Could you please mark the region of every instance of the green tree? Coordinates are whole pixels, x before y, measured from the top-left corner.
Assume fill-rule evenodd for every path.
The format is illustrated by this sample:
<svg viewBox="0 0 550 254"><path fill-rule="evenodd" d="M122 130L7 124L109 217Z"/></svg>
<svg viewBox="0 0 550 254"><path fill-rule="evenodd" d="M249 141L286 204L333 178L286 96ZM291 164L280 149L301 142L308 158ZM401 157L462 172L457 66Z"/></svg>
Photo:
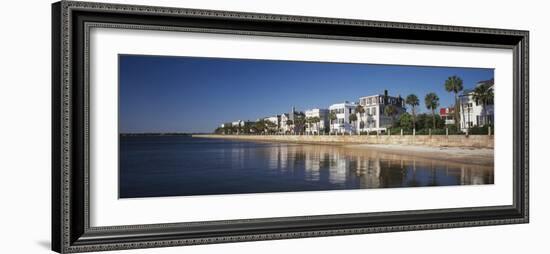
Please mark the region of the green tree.
<svg viewBox="0 0 550 254"><path fill-rule="evenodd" d="M364 117L365 110L363 106L362 105L358 105L355 110L358 115L359 124L357 132L361 131L359 130L364 128L363 115Z"/></svg>
<svg viewBox="0 0 550 254"><path fill-rule="evenodd" d="M404 113L400 116L399 121L400 127L404 128L405 129L411 129L412 126L414 129L414 122L412 117L411 114L407 113Z"/></svg>
<svg viewBox="0 0 550 254"><path fill-rule="evenodd" d="M455 75L447 78L444 85L446 90L446 91L454 93L455 101L454 109L455 117L455 124L457 129L459 129L460 120L459 113L460 110L458 97L458 93L463 90L463 80L459 77Z"/></svg>
<svg viewBox="0 0 550 254"><path fill-rule="evenodd" d="M416 107L419 106L419 101L418 97L414 94L411 94L406 97L406 104L410 105L411 106L412 120L412 128L415 129L416 129Z"/></svg>
<svg viewBox="0 0 550 254"><path fill-rule="evenodd" d="M492 104L494 99L494 94L493 89L491 89L490 85L486 84L481 84L474 89L473 96L472 95L473 99L474 100L482 105L482 117L484 125L488 124L486 112L486 109L487 105Z"/></svg>
<svg viewBox="0 0 550 254"><path fill-rule="evenodd" d="M352 125L352 126L356 126L356 121L357 123L358 118L356 113L353 113L349 115L349 120Z"/></svg>
<svg viewBox="0 0 550 254"><path fill-rule="evenodd" d="M333 121L337 119L337 116L335 112L331 111L329 114L329 118L331 122L332 125Z"/></svg>
<svg viewBox="0 0 550 254"><path fill-rule="evenodd" d="M431 125L431 121L432 121L431 117L424 113L420 114L419 113L416 117L416 124L417 130L421 130L427 128Z"/></svg>
<svg viewBox="0 0 550 254"><path fill-rule="evenodd" d="M267 128L266 123L263 119L258 120L260 121L255 122L254 126L254 130L255 129L257 133L261 133L265 132Z"/></svg>
<svg viewBox="0 0 550 254"><path fill-rule="evenodd" d="M265 123L266 129L268 133L272 134L276 132L277 128L277 124L270 121L264 121Z"/></svg>
<svg viewBox="0 0 550 254"><path fill-rule="evenodd" d="M392 126L395 122L395 116L396 116L398 112L395 106L393 105L386 105L384 109L384 115L391 118Z"/></svg>
<svg viewBox="0 0 550 254"><path fill-rule="evenodd" d="M431 92L425 96L425 102L427 109L428 109L432 111L432 119L433 127L435 130L436 126L435 111L439 105L439 98L435 93Z"/></svg>
<svg viewBox="0 0 550 254"><path fill-rule="evenodd" d="M307 125L310 130L311 133L312 131L312 127L314 127L319 131L317 127L318 127L318 122L319 124L320 118L318 117L306 117L306 119L305 120Z"/></svg>
<svg viewBox="0 0 550 254"><path fill-rule="evenodd" d="M291 130L290 132L293 133L293 132L291 129L293 125L293 121L290 119L289 118L286 122L286 124L289 130Z"/></svg>
<svg viewBox="0 0 550 254"><path fill-rule="evenodd" d="M244 124L244 133L248 134L252 133L251 132L254 128L255 122L247 121Z"/></svg>
<svg viewBox="0 0 550 254"><path fill-rule="evenodd" d="M305 127L306 121L305 116L301 115L295 115L294 120L295 129L298 130L299 133L303 133Z"/></svg>
<svg viewBox="0 0 550 254"><path fill-rule="evenodd" d="M320 121L321 121L320 117L312 117L312 119L311 120L318 132L319 133L321 132L320 125Z"/></svg>

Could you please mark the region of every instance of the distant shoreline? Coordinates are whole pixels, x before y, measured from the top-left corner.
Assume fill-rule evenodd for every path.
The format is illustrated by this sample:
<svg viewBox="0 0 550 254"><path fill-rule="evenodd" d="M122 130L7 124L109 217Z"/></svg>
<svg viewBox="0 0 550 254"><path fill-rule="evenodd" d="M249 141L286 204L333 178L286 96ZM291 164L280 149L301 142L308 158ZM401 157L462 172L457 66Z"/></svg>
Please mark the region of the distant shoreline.
<svg viewBox="0 0 550 254"><path fill-rule="evenodd" d="M186 136L199 135L201 134L189 133L119 133L120 136Z"/></svg>

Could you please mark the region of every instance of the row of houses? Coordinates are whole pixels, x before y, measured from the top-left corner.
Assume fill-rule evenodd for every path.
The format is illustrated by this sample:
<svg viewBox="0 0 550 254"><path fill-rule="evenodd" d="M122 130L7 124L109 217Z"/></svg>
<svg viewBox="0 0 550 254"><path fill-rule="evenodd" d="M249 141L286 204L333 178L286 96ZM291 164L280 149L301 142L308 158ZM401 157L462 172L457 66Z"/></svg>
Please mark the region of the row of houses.
<svg viewBox="0 0 550 254"><path fill-rule="evenodd" d="M358 102L352 102L346 101L339 103L332 104L327 108L314 108L303 111L299 111L294 107L287 113L262 118L263 121L272 123L277 129L277 133L286 134L302 133L311 134L324 134L328 133L335 134L363 132L378 131L384 131L392 125L393 119L397 118L406 111L404 99L399 96L389 96L387 90L383 94L379 94L362 97L360 97ZM396 109L394 115L390 117L384 114L385 108L391 105ZM240 120L231 123L231 126L243 127L245 122ZM222 128L229 124L221 124ZM355 121L352 116L355 115Z"/></svg>
<svg viewBox="0 0 550 254"><path fill-rule="evenodd" d="M326 108L314 108L299 112L294 106L289 112L257 119L269 123L270 133L291 134L301 133L312 134L335 134L369 132L375 131L384 133L406 110L405 100L400 95L391 97L386 89L384 93L361 97L356 103L347 101L333 104ZM494 123L494 105L484 105L474 100L473 89L463 91L459 97L459 101L461 109L460 124L462 131L475 126L481 126ZM454 107L440 108L440 115L448 125L454 124ZM240 120L234 122L220 125L223 127L229 125L236 127L244 127L246 122ZM476 86L489 84L492 90L494 86L494 80L477 82ZM394 112L390 115L385 113L387 107L392 107Z"/></svg>

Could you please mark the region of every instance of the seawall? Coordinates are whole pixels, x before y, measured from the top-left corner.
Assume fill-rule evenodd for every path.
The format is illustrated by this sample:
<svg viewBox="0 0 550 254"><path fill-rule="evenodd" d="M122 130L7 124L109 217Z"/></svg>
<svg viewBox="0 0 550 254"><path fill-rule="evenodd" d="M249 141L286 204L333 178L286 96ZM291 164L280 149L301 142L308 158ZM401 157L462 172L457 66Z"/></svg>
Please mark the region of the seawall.
<svg viewBox="0 0 550 254"><path fill-rule="evenodd" d="M206 138L213 138L256 141L275 142L312 143L310 144L380 144L403 145L413 145L437 147L455 147L478 148L494 148L494 136L482 135L472 135L468 136L462 135L418 135L414 136L410 135L367 135L320 135L322 136L314 135L228 135L206 134L204 135L193 135L193 137Z"/></svg>

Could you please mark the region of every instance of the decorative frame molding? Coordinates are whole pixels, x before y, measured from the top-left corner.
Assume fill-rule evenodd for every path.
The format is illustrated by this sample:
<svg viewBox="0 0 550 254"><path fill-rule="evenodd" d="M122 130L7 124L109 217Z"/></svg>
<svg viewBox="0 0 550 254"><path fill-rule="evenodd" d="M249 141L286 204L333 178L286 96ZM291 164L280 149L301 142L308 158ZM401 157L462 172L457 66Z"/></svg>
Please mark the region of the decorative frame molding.
<svg viewBox="0 0 550 254"><path fill-rule="evenodd" d="M529 222L529 88L529 31L389 22L220 11L98 3L62 1L52 4L52 250L62 253L66 253L233 242L387 232L524 223ZM88 166L89 62L89 30L94 27L238 34L269 36L386 42L401 43L514 49L514 201L512 206L478 207L332 215L218 221L103 227L89 227L89 170Z"/></svg>

